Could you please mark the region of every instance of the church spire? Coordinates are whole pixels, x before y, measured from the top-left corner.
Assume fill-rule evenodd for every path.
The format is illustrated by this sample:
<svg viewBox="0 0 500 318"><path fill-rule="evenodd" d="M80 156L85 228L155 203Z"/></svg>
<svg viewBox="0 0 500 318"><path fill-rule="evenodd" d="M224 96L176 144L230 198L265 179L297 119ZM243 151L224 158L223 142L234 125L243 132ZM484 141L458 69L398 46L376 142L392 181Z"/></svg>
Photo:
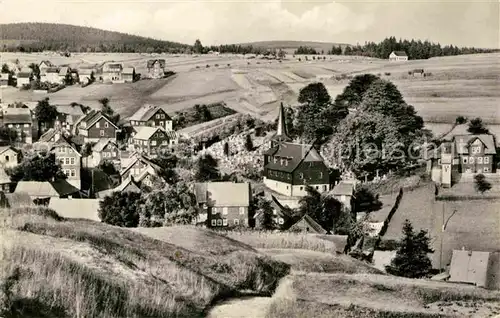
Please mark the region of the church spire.
<svg viewBox="0 0 500 318"><path fill-rule="evenodd" d="M286 124L284 108L282 101L279 108L278 120L277 131L276 136L282 136L286 138L288 137L287 134Z"/></svg>

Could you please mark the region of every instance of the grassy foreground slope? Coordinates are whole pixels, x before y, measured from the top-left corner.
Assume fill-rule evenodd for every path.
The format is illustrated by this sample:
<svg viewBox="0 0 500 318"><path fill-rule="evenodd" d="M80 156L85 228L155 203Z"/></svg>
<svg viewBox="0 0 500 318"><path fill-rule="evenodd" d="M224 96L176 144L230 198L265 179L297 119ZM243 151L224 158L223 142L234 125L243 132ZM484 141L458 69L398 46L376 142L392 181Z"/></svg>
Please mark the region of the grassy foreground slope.
<svg viewBox="0 0 500 318"><path fill-rule="evenodd" d="M303 274L294 274L284 279L281 283L272 299L268 312L267 317L272 318L284 318L293 317L298 318L315 317L364 318L384 317L404 318L427 317L431 318L444 317L489 317L500 312L500 293L496 291L490 291L470 286L459 285L446 283L370 274L351 274L307 273Z"/></svg>
<svg viewBox="0 0 500 318"><path fill-rule="evenodd" d="M183 237L177 242L193 242L181 246L152 238L133 231L90 221L61 219L50 209L26 209L14 211L6 210L0 212L0 233L1 237L0 278L3 287L0 293L2 308L5 317L201 317L206 308L219 299L235 294L240 290L249 290L268 295L275 287L279 279L288 273L289 266L257 253L246 245L217 235L209 231L199 232L195 229L171 228L172 237ZM209 246L226 246L222 249L208 249Z"/></svg>

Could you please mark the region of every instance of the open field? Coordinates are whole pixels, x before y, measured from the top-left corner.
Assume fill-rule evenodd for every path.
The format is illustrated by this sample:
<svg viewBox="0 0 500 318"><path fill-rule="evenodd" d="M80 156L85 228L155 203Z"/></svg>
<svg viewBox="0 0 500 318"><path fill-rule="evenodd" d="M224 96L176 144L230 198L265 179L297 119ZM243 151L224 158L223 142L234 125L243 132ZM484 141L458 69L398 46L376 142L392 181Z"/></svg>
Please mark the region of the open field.
<svg viewBox="0 0 500 318"><path fill-rule="evenodd" d="M156 103L169 112L177 111L197 104L206 104L224 101L232 104L234 108L242 107L242 111L269 120L276 117L278 101L294 104L301 88L311 82L322 81L333 98L349 83L347 79L334 79L341 74L354 75L369 72L393 81L402 92L406 101L414 106L427 123L430 129L441 131L444 125L452 125L457 115L472 116L469 109L474 109L473 116L482 117L486 122L500 125L500 110L498 106L500 74L500 53L435 58L398 63L391 63L386 60L347 56L326 56L326 60L312 60L312 55L307 62L304 56L288 55L285 61L253 59L246 58L241 55L225 55L185 56L181 55L153 56L146 54L91 54L79 53L67 58L56 55L1 53L2 62L12 63L17 59L23 64L49 59L59 65L69 65L76 67L83 65L100 64L107 61L123 62L127 66L134 66L139 73L144 73L147 59L154 58L165 58L168 69L178 73L174 78L162 80L146 81L129 84L100 85L93 84L85 88L76 87L64 89L48 96L56 103L81 102L96 106L96 100L104 96L110 98L113 104L122 115L128 116L145 103ZM38 100L42 96L5 88L1 93L2 102L9 103L18 100ZM426 78L408 75L408 71L421 67L433 75ZM495 133L500 129L493 124L492 129Z"/></svg>
<svg viewBox="0 0 500 318"><path fill-rule="evenodd" d="M267 317L278 318L298 317L302 318L311 317L369 318L376 317L458 317L489 317L500 312L500 292L489 291L465 285L461 285L370 274L295 273L282 280L276 292L273 296L268 311Z"/></svg>
<svg viewBox="0 0 500 318"><path fill-rule="evenodd" d="M0 291L0 315L7 317L161 317L201 317L206 309L215 301L230 296L235 296L242 290L249 290L261 295L271 294L279 279L288 273L288 265L275 261L244 244L227 238L210 231L192 228L176 227L151 231L143 231L145 235L126 229L86 220L69 220L60 218L55 212L42 208L0 211L0 282L12 282L12 287L5 293L6 287Z"/></svg>

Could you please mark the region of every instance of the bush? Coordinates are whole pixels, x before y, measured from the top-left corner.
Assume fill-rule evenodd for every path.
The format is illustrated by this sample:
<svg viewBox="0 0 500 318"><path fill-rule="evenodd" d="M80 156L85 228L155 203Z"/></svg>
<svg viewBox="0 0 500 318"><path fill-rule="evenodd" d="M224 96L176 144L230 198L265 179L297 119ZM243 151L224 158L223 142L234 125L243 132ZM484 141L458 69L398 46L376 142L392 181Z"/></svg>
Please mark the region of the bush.
<svg viewBox="0 0 500 318"><path fill-rule="evenodd" d="M385 72L384 74L385 76L389 76L392 74L389 72Z"/></svg>
<svg viewBox="0 0 500 318"><path fill-rule="evenodd" d="M227 66L230 67L232 65L228 63Z"/></svg>
<svg viewBox="0 0 500 318"><path fill-rule="evenodd" d="M209 68L211 66L207 64L206 67L207 68Z"/></svg>
<svg viewBox="0 0 500 318"><path fill-rule="evenodd" d="M220 65L218 64L214 64L215 67L218 67Z"/></svg>
<svg viewBox="0 0 500 318"><path fill-rule="evenodd" d="M198 65L195 67L198 69L201 67Z"/></svg>

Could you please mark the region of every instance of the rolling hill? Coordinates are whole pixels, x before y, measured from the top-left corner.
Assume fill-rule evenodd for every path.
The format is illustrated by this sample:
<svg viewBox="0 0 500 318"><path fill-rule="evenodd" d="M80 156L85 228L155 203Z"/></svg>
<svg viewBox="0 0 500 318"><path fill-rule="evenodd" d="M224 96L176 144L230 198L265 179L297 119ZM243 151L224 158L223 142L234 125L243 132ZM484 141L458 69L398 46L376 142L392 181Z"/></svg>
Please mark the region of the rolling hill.
<svg viewBox="0 0 500 318"><path fill-rule="evenodd" d="M56 51L60 50L92 52L180 52L189 47L189 45L173 42L154 39L112 31L108 31L95 28L64 24L46 23L14 23L12 24L0 24L0 43L4 50L38 51L51 50Z"/></svg>

